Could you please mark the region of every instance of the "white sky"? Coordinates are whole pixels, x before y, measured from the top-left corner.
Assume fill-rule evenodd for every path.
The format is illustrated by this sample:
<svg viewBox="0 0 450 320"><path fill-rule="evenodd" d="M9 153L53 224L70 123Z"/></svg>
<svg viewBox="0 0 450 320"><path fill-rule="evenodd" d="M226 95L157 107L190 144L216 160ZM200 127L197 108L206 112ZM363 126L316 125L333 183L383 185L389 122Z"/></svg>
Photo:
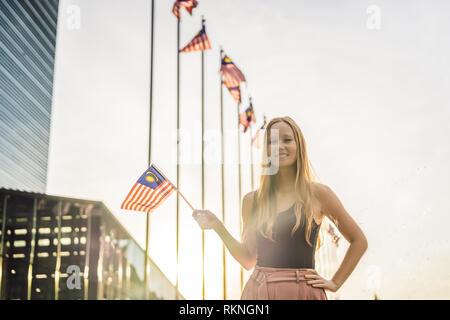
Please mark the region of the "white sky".
<svg viewBox="0 0 450 320"><path fill-rule="evenodd" d="M331 187L366 234L370 247L340 292L341 299L367 299L371 297L365 285L370 265L381 269L380 297L386 299L450 299L450 242L447 236L450 221L449 180L450 147L447 138L450 134L449 87L449 3L444 1L335 1L201 0L192 17L183 12L181 44L185 45L201 27L200 16L205 15L207 32L213 48L205 53L205 83L206 130L220 130L219 87L219 45L245 73L260 126L263 112L269 118L288 115L297 121L306 139L308 155L321 182ZM120 204L138 177L147 167L148 147L150 0L61 0L60 7L47 193L103 201L144 247L145 214L120 210ZM174 133L176 129L176 19L171 12L173 1L156 1L152 159L174 183L176 178ZM179 188L194 206L201 207L200 125L201 117L200 56L199 52L184 54L181 59L181 126L195 143L192 147L186 137L181 144L184 160ZM201 299L201 232L191 215L191 210L182 201L179 264L180 290L188 298ZM150 250L152 257L171 281L175 283L175 194L152 214ZM235 236L239 237L236 162L236 136L226 136L226 222ZM220 239L211 232L206 232L206 298L221 299L222 264ZM221 217L220 165L209 164L206 173L206 207ZM228 254L229 297L239 299L239 267ZM236 105L225 90L225 129L235 130ZM381 11L380 30L367 28L367 7L376 4ZM80 8L80 28L67 27L74 15L66 11L72 4ZM243 158L248 160L248 134L241 137ZM250 191L250 174L243 170L243 193ZM208 154L220 146L211 142Z"/></svg>

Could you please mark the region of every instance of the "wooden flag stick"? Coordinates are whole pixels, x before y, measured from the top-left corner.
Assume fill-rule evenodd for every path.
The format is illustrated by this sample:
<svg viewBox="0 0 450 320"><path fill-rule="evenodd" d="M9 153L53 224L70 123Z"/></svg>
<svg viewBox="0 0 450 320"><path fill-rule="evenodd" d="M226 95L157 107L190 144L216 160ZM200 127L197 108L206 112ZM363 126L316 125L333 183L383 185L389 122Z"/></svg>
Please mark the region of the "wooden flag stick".
<svg viewBox="0 0 450 320"><path fill-rule="evenodd" d="M177 188L175 188L176 190L180 195L186 202L191 208L192 210L196 210L194 208L183 195Z"/></svg>

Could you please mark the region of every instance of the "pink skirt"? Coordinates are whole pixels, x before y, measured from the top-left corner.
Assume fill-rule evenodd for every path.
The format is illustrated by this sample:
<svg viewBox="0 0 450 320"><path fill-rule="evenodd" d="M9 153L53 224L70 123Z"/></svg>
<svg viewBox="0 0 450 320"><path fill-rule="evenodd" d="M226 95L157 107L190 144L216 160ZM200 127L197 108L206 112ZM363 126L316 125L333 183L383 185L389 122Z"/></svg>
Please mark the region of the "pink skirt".
<svg viewBox="0 0 450 320"><path fill-rule="evenodd" d="M305 274L312 274L311 269L270 268L266 267L255 266L255 268L244 288L241 296L241 300L328 300L325 289L312 287L313 286L305 282L311 280L304 277Z"/></svg>

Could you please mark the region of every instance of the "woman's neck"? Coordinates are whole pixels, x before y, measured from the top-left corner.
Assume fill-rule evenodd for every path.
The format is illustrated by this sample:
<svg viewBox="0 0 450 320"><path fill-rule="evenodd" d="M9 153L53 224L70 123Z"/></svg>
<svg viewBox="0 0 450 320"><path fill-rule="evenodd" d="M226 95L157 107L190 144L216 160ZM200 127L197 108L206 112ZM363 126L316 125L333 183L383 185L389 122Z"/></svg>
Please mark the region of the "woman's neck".
<svg viewBox="0 0 450 320"><path fill-rule="evenodd" d="M296 175L296 169L295 165L291 165L293 166L285 167L280 167L276 176L275 179L277 194L278 192L283 193L289 193L294 192L294 187Z"/></svg>

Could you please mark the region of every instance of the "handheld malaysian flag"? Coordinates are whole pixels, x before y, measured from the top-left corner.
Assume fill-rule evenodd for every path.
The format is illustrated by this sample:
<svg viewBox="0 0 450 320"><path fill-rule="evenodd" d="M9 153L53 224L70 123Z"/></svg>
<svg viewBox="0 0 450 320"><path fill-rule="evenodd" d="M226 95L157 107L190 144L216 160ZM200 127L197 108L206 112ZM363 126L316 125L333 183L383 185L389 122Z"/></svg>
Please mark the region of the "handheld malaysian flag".
<svg viewBox="0 0 450 320"><path fill-rule="evenodd" d="M176 189L170 181L152 164L141 176L134 185L122 204L121 209L145 212L149 213L155 209Z"/></svg>

